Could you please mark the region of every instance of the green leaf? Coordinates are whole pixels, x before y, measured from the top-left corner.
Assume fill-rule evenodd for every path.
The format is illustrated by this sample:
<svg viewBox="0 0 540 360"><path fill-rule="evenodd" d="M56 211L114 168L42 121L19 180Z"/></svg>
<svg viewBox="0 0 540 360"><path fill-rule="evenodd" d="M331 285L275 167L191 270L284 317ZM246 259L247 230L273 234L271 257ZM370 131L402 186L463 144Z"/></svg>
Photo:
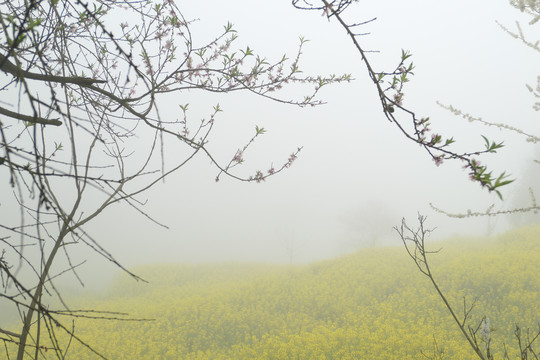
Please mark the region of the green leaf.
<svg viewBox="0 0 540 360"><path fill-rule="evenodd" d="M226 26L224 26L225 33L234 32L236 31L233 28L233 24L229 22L228 22Z"/></svg>
<svg viewBox="0 0 540 360"><path fill-rule="evenodd" d="M456 141L452 138L448 139L445 141L445 146L447 146L455 142Z"/></svg>
<svg viewBox="0 0 540 360"><path fill-rule="evenodd" d="M409 52L402 49L402 53L401 56L402 62L404 61L412 55L412 54L409 53Z"/></svg>
<svg viewBox="0 0 540 360"><path fill-rule="evenodd" d="M254 55L252 50L251 50L248 45L245 51L241 50L240 50L244 55L245 56L252 56Z"/></svg>
<svg viewBox="0 0 540 360"><path fill-rule="evenodd" d="M484 140L485 142L485 146L488 151L490 147L489 145L490 145L489 141L485 136L481 135L481 136Z"/></svg>

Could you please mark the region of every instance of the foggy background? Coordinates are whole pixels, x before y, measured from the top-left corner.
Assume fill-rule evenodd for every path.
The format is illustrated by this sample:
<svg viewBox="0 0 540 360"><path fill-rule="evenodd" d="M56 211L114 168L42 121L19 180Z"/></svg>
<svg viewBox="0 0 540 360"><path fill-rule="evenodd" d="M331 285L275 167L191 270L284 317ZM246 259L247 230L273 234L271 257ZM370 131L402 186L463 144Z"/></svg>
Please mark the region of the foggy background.
<svg viewBox="0 0 540 360"><path fill-rule="evenodd" d="M392 229L404 216L413 225L419 212L428 216L428 226L438 227L432 238L495 234L517 223L502 217L492 218L452 219L431 210L430 203L449 212L483 211L493 203L495 210L518 205L528 206L527 187L533 185L533 158L539 159L537 147L510 133L470 123L438 107L436 101L457 107L464 112L491 122L503 122L538 135L538 114L531 108L534 100L524 84L535 85L539 62L533 51L504 32L495 21L515 30L515 20L526 19L505 0L491 2L463 0L445 3L424 0L402 1L361 1L349 9L347 19L361 22L378 17L360 30L371 34L360 38L360 43L368 50L378 51L367 55L377 71L390 71L399 63L401 49L410 50L415 67L414 76L404 89L404 105L422 116L430 116L433 132L456 139L456 149L482 150L482 135L507 145L499 153L480 158L495 173L506 170L518 181L502 189L504 203L469 180L460 163L447 161L438 168L423 149L404 138L395 125L387 121L382 113L375 88L369 79L359 55L341 27L317 13L295 10L288 1L190 1L178 3L187 19L201 19L191 27L195 45L204 44L218 34L229 20L240 35L235 46L244 49L247 45L270 59L279 60L284 53L294 57L300 35L310 40L305 46L300 66L304 73L318 75L350 73L355 80L349 84L338 84L324 87L319 96L328 104L312 108L301 108L277 103L246 93L219 95L191 91L183 94L193 121L209 115L217 102L224 111L218 115L210 149L227 161L253 136L255 124L268 130L245 156L246 164L237 167L239 174L247 175L282 164L297 147L303 147L299 157L290 169L262 183L244 183L222 176L220 182L213 181L218 173L205 156L200 156L139 199L148 201L144 209L169 229L158 227L127 206L114 205L84 228L122 263L128 267L155 262L217 262L240 261L302 263L333 257L368 246L400 245L400 240ZM74 259L90 259L79 272L88 285L99 283L117 273L114 266L90 254L90 250L82 246L74 250ZM176 155L165 148L166 159ZM2 175L3 188L7 188L6 175ZM170 112L176 116L180 109L172 108ZM161 116L167 115L162 104Z"/></svg>

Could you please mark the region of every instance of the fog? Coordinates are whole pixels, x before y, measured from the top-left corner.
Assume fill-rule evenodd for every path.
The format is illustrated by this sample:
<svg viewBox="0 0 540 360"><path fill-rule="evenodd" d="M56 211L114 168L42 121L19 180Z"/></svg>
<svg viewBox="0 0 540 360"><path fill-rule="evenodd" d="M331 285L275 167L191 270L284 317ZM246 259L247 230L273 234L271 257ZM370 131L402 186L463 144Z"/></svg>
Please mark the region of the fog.
<svg viewBox="0 0 540 360"><path fill-rule="evenodd" d="M268 130L245 156L246 163L236 169L242 176L285 162L292 151L304 147L292 167L262 183L244 183L225 177L215 183L218 170L202 155L143 195L144 210L168 229L155 224L129 207L121 205L112 206L87 226L86 230L126 267L157 262L240 262L305 263L333 257L365 247L399 245L399 239L392 229L404 216L413 224L418 212L428 216L428 226L437 227L433 239L451 236L483 236L506 230L515 223L503 217L454 219L434 211L429 204L449 212L485 211L492 203L497 210L527 203L527 188L534 183L531 177L535 147L512 133L471 123L442 109L436 102L455 106L472 115L494 123L505 123L538 135L538 114L531 108L534 100L524 84L535 84L538 65L534 52L507 34L497 25L496 20L512 29L522 16L505 1L489 2L459 0L446 5L423 0L403 2L394 0L385 2L361 1L348 15L358 22L378 18L361 29L371 34L360 38L361 43L374 52L367 54L377 70L389 69L398 63L401 49L410 50L415 67L415 75L405 88L404 104L423 116L430 116L434 131L456 139L458 149L483 149L482 134L507 146L499 153L482 158L495 172L506 171L519 180L502 190L504 203L469 180L460 163L447 161L438 168L423 149L404 138L395 125L385 120L377 95L358 54L340 26L317 13L296 10L287 2L249 1L186 1L180 5L186 18L198 18L192 29L195 43L202 44L216 34L230 20L239 34L238 47L248 46L272 59L280 59L284 52L294 56L300 34L308 39L300 65L306 74L350 73L355 80L349 84L336 84L324 88L320 95L327 104L310 108L300 108L270 101L248 93L220 95L191 92L185 94L193 118L208 116L217 102L222 108L210 146L225 162L252 136L256 125ZM74 252L74 261L90 258L80 273L89 285L103 280L102 274L115 274L114 266L90 254L88 248L81 247ZM174 158L176 153L165 148L165 160ZM287 93L302 98L293 86ZM177 108L165 109L161 114L179 112ZM1 180L7 182L5 170Z"/></svg>

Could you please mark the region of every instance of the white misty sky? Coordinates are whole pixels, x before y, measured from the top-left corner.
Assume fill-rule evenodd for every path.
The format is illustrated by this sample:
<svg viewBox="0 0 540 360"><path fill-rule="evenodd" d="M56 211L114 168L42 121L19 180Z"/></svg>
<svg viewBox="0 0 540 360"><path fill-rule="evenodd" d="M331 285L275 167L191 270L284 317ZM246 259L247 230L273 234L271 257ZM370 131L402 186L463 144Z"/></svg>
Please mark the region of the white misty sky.
<svg viewBox="0 0 540 360"><path fill-rule="evenodd" d="M252 134L256 125L265 127L267 132L247 155L241 173L248 174L280 164L299 146L304 147L297 162L287 171L261 184L245 184L224 177L218 184L213 181L218 172L202 156L146 194L146 210L171 229L161 229L126 207L114 206L86 229L120 260L129 266L148 262L248 261L305 262L339 255L360 245L399 244L391 228L404 216L414 222L417 211L429 216L429 225L438 226L437 237L459 234L486 234L489 224L483 220L452 220L431 211L429 202L449 211L482 210L494 202L497 209L503 205L494 194L487 194L469 180L459 164L446 163L438 168L420 147L406 140L381 112L374 86L370 83L360 57L340 26L316 13L296 10L286 1L190 1L179 3L186 18L200 19L192 28L194 42L203 44L217 34L229 20L240 35L236 45L243 49L247 45L271 59L279 59L285 53L294 56L300 34L311 41L305 47L301 68L309 74L352 73L353 83L326 87L321 94L327 105L303 109L258 98L249 93L217 96L198 93L185 94L193 117L207 116L218 101L224 111L219 115L212 145L223 159L229 159ZM504 122L538 134L538 114L532 110L533 99L524 85L536 83L538 55L499 29L496 20L514 29L516 20L524 17L504 0L490 2L465 0L442 3L425 0L399 1L364 1L349 9L347 18L359 22L378 17L360 30L372 33L359 39L367 49L379 51L367 55L377 71L390 70L397 63L402 49L412 51L416 74L405 89L404 103L418 114L431 117L434 131L453 136L463 148L482 147L481 133L509 145L504 153L484 159L496 170L506 170L517 176L530 165L534 147L507 133L470 124L438 107L436 101L456 106L471 114L493 122ZM529 182L502 190L510 203L514 193ZM495 220L500 230L507 226L504 219ZM93 259L90 266L103 263ZM173 115L178 108L167 109Z"/></svg>
<svg viewBox="0 0 540 360"><path fill-rule="evenodd" d="M148 211L171 228L166 232L141 220L133 228L131 216L101 218L102 224L115 223L117 230L106 234L107 242L125 262L243 260L266 261L289 261L291 248L294 261L302 262L336 255L352 249L355 244L398 244L391 229L404 215L413 221L418 210L431 217L431 225L439 227L439 235L485 233L489 227L485 221L450 221L429 209L430 202L450 211L483 210L492 203L501 205L494 195L483 193L478 185L470 182L458 164L447 163L438 168L418 146L406 141L382 115L375 91L356 52L338 24L313 13L298 11L287 2L248 1L210 2L187 1L182 6L186 17L200 19L192 28L195 42L208 40L230 20L239 34L238 47L248 46L276 60L285 52L293 56L300 34L310 40L305 49L302 65L305 72L316 74L351 73L356 80L350 84L329 86L321 95L328 105L305 109L274 103L248 94L213 97L199 95L191 97L190 108L206 115L217 101L223 109L214 138L217 148L231 156L251 134L255 125L263 126L269 131L246 157L245 173L268 168L271 161L278 165L298 146L304 146L301 156L290 170L261 184L243 184L230 179L214 182L215 171L204 160L194 163L148 194ZM359 39L368 49L380 51L368 55L378 70L388 70L397 63L402 48L412 52L416 75L405 91L405 103L417 112L433 118L433 127L456 137L459 146L482 145L480 134L493 135L494 140L506 140L510 146L500 158L493 156L493 167L517 174L529 164L531 147L521 147L521 140L514 141L505 133L471 125L439 108L436 101L455 105L472 114L494 122L503 122L537 131L536 118L525 84L534 82L537 68L535 54L502 31L495 20L512 27L521 14L505 1L492 2L488 8L481 1L457 1L445 6L428 1L362 2L349 12L349 18L361 22L377 16L376 21L361 29L372 34ZM515 187L504 190L508 200Z"/></svg>

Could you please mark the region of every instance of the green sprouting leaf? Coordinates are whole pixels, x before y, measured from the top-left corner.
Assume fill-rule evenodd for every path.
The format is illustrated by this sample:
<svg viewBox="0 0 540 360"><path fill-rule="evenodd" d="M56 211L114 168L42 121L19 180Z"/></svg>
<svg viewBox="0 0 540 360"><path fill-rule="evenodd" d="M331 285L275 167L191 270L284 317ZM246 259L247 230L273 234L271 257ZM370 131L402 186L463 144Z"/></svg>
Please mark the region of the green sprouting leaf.
<svg viewBox="0 0 540 360"><path fill-rule="evenodd" d="M259 135L263 134L267 131L265 129L261 127L260 129L256 124L256 134Z"/></svg>
<svg viewBox="0 0 540 360"><path fill-rule="evenodd" d="M230 75L232 77L236 77L240 75L240 72L237 66L236 66L231 70Z"/></svg>
<svg viewBox="0 0 540 360"><path fill-rule="evenodd" d="M190 104L186 103L185 105L181 105L181 104L179 105L182 110L184 113L188 110L188 105Z"/></svg>
<svg viewBox="0 0 540 360"><path fill-rule="evenodd" d="M233 24L229 22L228 22L226 26L224 26L225 33L234 32L236 31L233 28Z"/></svg>
<svg viewBox="0 0 540 360"><path fill-rule="evenodd" d="M7 39L8 43L9 46L14 47L14 48L19 46L26 38L26 36L23 32L22 34L19 34L15 40L14 38L14 40L8 37Z"/></svg>
<svg viewBox="0 0 540 360"><path fill-rule="evenodd" d="M223 56L227 61L228 62L232 62L232 61L234 58L236 54L237 53L232 53L231 55L225 54L223 54Z"/></svg>
<svg viewBox="0 0 540 360"><path fill-rule="evenodd" d="M412 55L412 54L409 53L409 52L402 49L402 52L401 57L402 61L404 61Z"/></svg>
<svg viewBox="0 0 540 360"><path fill-rule="evenodd" d="M497 152L494 150L504 147L504 143L503 142L496 144L498 143L493 142L491 145L491 152Z"/></svg>
<svg viewBox="0 0 540 360"><path fill-rule="evenodd" d="M504 171L495 181L495 183L494 187L498 187L506 185L511 183L515 180L514 179L508 180L503 180L509 177Z"/></svg>
<svg viewBox="0 0 540 360"><path fill-rule="evenodd" d="M261 58L258 56L257 55L256 64L255 66L258 67L265 65L269 65L269 64L266 60L266 58Z"/></svg>
<svg viewBox="0 0 540 360"><path fill-rule="evenodd" d="M490 146L490 142L489 141L485 136L481 135L482 139L483 138L485 142L486 151L487 150L489 151Z"/></svg>
<svg viewBox="0 0 540 360"><path fill-rule="evenodd" d="M38 26L41 25L42 19L40 18L34 18L36 19L31 19L28 26L29 30L32 30L33 28Z"/></svg>
<svg viewBox="0 0 540 360"><path fill-rule="evenodd" d="M243 54L245 56L252 56L254 55L252 50L251 50L248 45L245 51L241 50L240 50Z"/></svg>
<svg viewBox="0 0 540 360"><path fill-rule="evenodd" d="M204 55L206 51L206 48L203 48L199 50L194 53L201 58L203 58ZM234 54L233 55L234 57Z"/></svg>
<svg viewBox="0 0 540 360"><path fill-rule="evenodd" d="M93 14L96 15L103 15L107 12L104 9L103 4L100 4L100 5L98 8L96 4L92 5L94 6Z"/></svg>
<svg viewBox="0 0 540 360"><path fill-rule="evenodd" d="M481 135L485 142L486 151L489 152L496 153L496 150L500 148L504 147L504 142L497 143L495 142L490 142L485 136Z"/></svg>

